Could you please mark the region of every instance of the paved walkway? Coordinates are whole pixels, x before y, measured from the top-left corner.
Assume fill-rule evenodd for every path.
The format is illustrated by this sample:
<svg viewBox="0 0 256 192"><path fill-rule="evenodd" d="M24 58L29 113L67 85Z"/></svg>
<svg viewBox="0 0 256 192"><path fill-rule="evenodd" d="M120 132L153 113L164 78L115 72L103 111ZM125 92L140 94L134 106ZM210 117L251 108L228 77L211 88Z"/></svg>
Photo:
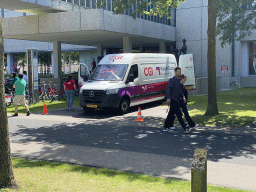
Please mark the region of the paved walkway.
<svg viewBox="0 0 256 192"><path fill-rule="evenodd" d="M141 111L144 118L144 122L136 122L137 111L135 110L128 114L121 116L116 116L107 112L99 112L92 115L85 115L80 107L75 111L70 112L64 109L60 110L49 111L50 115L33 114L28 117L21 115L17 117L9 117L9 125L11 136L11 150L13 156L58 161L109 168L166 177L172 177L190 180L192 175L190 171L194 147L202 147L208 149L207 174L207 180L209 184L247 190L256 191L256 128L253 126L240 129L225 127L200 127L190 134L184 134L178 130L171 133L162 132L162 125L163 121L166 116L166 108L161 106L155 106Z"/></svg>

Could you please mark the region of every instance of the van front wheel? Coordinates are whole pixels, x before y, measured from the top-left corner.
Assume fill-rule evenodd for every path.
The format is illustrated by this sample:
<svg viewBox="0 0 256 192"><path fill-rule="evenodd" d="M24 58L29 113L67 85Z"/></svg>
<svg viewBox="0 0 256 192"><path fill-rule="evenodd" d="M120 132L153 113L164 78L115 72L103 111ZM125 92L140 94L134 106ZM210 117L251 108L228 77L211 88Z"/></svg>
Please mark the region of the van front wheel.
<svg viewBox="0 0 256 192"><path fill-rule="evenodd" d="M128 99L123 99L120 103L119 110L121 113L122 114L128 113L129 109L129 104L130 104Z"/></svg>
<svg viewBox="0 0 256 192"><path fill-rule="evenodd" d="M94 112L96 110L93 108L83 107L84 111L89 114Z"/></svg>

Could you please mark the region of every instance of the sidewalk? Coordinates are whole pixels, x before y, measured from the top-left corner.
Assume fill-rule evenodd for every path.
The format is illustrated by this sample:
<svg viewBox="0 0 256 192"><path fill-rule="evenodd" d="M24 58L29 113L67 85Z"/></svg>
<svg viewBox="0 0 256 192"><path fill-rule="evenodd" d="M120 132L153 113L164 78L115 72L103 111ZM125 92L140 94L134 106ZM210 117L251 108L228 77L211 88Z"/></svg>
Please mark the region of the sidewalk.
<svg viewBox="0 0 256 192"><path fill-rule="evenodd" d="M173 153L169 155L163 155L164 151L160 153L150 152L151 149L157 151L162 148L161 145L157 146L157 143L147 147L142 152L138 152L136 148L136 143L123 140L123 143L114 141L112 149L109 147L102 147L99 140L96 141L86 137L79 141L79 134L75 137L66 138L60 135L61 139L54 142L47 142L47 140L39 140L41 132L35 132L38 134L30 135L17 135L11 134L11 147L12 155L18 157L23 157L31 159L39 159L72 163L84 165L103 167L165 177L172 177L190 180L191 176L190 168L193 156L185 157L184 155L178 156ZM190 138L193 136L200 135L208 137L209 135L217 136L221 133L225 133L226 136L248 138L248 142L252 143L252 137L256 138L256 129L255 127L247 127L241 130L227 127L200 127L194 132L187 135L183 135L178 132L172 133L168 136L164 135L161 128L155 128L159 123L159 118L166 116L166 108L160 106L143 110L144 122L137 122L131 121L137 117L137 111L121 116L95 115L85 115L80 107L77 110L71 113L65 110L59 110L49 111L50 115L46 115L34 114L28 117L21 115L17 118L17 122L9 121L10 127L10 132L14 133L20 129L34 130L43 126L47 128L51 127L56 130L56 123L69 129L61 129L62 132L70 129L77 130L88 126L88 132L91 126L95 126L91 129L108 130L115 129L114 124L116 127L129 125L131 127L135 127L130 131L138 132L138 136L142 136L146 133L152 137L157 142L162 142L160 138L170 138L170 141L176 138L178 142L183 139L192 145ZM256 191L256 139L251 147L255 154L247 153L245 149L243 154L228 157L228 154L223 154L224 159L219 158L218 161L207 160L207 180L208 184L228 187L232 188ZM128 131L117 133L119 139ZM114 140L109 138L108 142ZM108 144L104 142L103 146ZM211 153L208 153L210 159ZM80 141L81 145L74 143L79 143ZM189 154L193 154L190 150ZM221 147L225 146L224 143Z"/></svg>

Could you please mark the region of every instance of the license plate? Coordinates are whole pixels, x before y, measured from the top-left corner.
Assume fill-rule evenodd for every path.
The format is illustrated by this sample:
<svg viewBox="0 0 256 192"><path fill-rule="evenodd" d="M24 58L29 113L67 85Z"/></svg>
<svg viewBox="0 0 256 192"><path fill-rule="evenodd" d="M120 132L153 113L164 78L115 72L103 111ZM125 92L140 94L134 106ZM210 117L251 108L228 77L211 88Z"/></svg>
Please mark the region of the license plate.
<svg viewBox="0 0 256 192"><path fill-rule="evenodd" d="M89 108L97 108L97 105L93 105L89 104L86 106Z"/></svg>

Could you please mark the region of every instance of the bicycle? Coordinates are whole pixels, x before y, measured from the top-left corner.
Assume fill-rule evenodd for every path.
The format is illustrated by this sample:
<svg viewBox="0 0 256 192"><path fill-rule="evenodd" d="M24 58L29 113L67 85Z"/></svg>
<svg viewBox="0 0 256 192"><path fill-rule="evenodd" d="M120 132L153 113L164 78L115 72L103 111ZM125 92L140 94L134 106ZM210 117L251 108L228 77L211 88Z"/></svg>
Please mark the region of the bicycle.
<svg viewBox="0 0 256 192"><path fill-rule="evenodd" d="M34 93L29 93L27 86L25 89L25 95L29 95L31 99L31 104L36 104L38 101L38 96Z"/></svg>
<svg viewBox="0 0 256 192"><path fill-rule="evenodd" d="M44 81L43 83L43 87L39 92L39 96L38 103L40 101L45 102L45 100L47 100L52 101L53 97L53 94L49 92L46 91L45 87L46 85Z"/></svg>
<svg viewBox="0 0 256 192"><path fill-rule="evenodd" d="M51 102L55 101L53 100L62 101L66 101L67 99L66 94L64 89L59 93L57 90L57 84L54 84L55 88L53 91L54 95L54 96Z"/></svg>
<svg viewBox="0 0 256 192"><path fill-rule="evenodd" d="M9 101L11 102L6 103L6 106L11 106L9 105L13 104L15 94L15 90L11 89L10 89L7 91L11 93L9 94L11 97ZM25 93L25 100L27 105L30 106L32 103L32 99L29 95Z"/></svg>

